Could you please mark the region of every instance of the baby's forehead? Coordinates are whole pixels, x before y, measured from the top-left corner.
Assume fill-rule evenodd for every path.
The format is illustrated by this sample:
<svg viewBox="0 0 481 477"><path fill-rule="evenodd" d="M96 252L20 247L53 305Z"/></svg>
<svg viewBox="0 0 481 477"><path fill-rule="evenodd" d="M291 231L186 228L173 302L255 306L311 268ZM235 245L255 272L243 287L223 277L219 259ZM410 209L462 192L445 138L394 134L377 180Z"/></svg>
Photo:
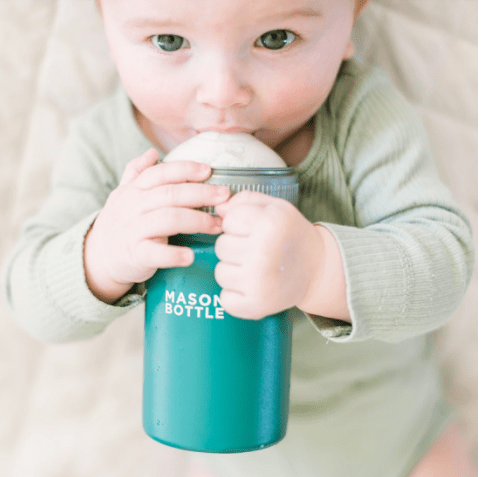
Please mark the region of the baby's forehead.
<svg viewBox="0 0 481 477"><path fill-rule="evenodd" d="M269 3L270 8L275 10L291 6L294 10L297 6L302 7L320 8L323 6L336 6L336 4L349 3L353 4L360 1L367 1L365 0L281 0L277 1L269 0L219 0L221 3L233 5L244 5L248 4L257 5L264 3ZM148 4L153 7L159 6L188 5L199 5L199 0L176 0L173 2L170 0L95 0L96 5L100 8L102 4L108 3L119 4L126 4L134 6L142 4Z"/></svg>
<svg viewBox="0 0 481 477"><path fill-rule="evenodd" d="M336 12L343 14L359 5L366 4L370 0L95 0L99 10L105 20L112 21L124 25L139 24L143 22L147 25L153 25L155 21L161 26L174 25L181 25L193 27L207 26L218 30L223 24L226 29L231 24L235 26L243 24L250 25L281 23L287 21L314 21L329 17Z"/></svg>

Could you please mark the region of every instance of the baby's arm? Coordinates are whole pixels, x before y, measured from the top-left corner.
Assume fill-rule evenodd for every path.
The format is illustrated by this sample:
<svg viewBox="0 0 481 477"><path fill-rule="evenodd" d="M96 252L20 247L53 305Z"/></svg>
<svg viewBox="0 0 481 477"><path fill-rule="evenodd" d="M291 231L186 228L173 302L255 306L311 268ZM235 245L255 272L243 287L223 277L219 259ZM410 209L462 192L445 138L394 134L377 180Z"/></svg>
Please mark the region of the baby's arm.
<svg viewBox="0 0 481 477"><path fill-rule="evenodd" d="M223 219L223 234L216 241L216 253L220 261L215 270L216 280L222 288L221 302L228 313L243 318L258 319L294 306L308 314L326 337L334 338L348 334L351 339L374 337L388 341L394 341L430 331L443 324L453 313L463 295L470 277L473 257L468 223L450 200L440 184L436 186L429 174L411 172L420 183L425 182L426 190L406 196L412 203L388 218L361 228L331 224L312 224L292 205L286 201L253 192L241 192L215 209ZM325 317L354 323L355 328L350 332L338 322L328 322ZM364 214L369 214L368 205L360 203L359 207L364 206ZM372 203L374 209L381 210L381 205Z"/></svg>
<svg viewBox="0 0 481 477"><path fill-rule="evenodd" d="M101 260L111 258L114 250L119 253L122 240L134 240L139 227L144 227L139 236L151 233L158 224L162 212L148 212L137 222L130 224L118 201L127 199L140 205L140 200L133 200L131 195L148 196L153 200L183 191L195 203L208 201L211 188L204 184L178 184L161 192L159 187L141 191L137 186L143 185L147 189L162 176L162 171L175 171L175 167L149 166L151 170L137 176L139 161L145 166L153 163L157 156L155 152L147 152L147 158L137 159L125 170L126 166L139 148L135 141L126 141L119 146L108 138L113 134L95 114L76 121L66 141L53 175L50 195L38 213L26 222L7 266L5 278L5 294L16 319L31 335L45 342L63 342L89 338L100 333L115 319L142 302L141 287L134 287L130 290L132 282L149 274L137 269L139 276L114 275L115 279L122 282L123 289L104 289L105 284L99 275ZM209 171L197 172L192 170L179 173L194 179L208 177ZM89 237L87 251L89 255L87 277L84 267L84 246L87 233ZM160 250L162 243L146 245L149 250ZM112 305L107 303L122 295L124 290L129 292ZM93 240L97 233L107 250ZM117 188L124 170L124 184ZM172 226L163 233L170 233L176 227ZM170 201L181 200L172 195ZM97 218L99 227L93 225ZM110 299L98 299L104 295ZM126 257L118 256L120 261Z"/></svg>
<svg viewBox="0 0 481 477"><path fill-rule="evenodd" d="M453 315L462 300L473 271L474 247L469 221L438 176L422 122L415 110L390 83L385 75L379 74L354 83L350 74L341 77L344 84L332 95L331 106L336 112L337 127L341 131L336 144L355 216L355 223L346 225L322 223L335 237L342 255L352 327L349 336L341 337L338 341L361 340L371 338L394 342L433 331L447 322Z"/></svg>

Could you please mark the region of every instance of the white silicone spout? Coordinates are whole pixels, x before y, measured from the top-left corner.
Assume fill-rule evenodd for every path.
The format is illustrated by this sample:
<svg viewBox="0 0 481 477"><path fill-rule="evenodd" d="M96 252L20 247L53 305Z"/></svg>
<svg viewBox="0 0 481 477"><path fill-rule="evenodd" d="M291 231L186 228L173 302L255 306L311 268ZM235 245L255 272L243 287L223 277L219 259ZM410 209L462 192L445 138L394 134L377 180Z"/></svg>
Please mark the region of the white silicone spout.
<svg viewBox="0 0 481 477"><path fill-rule="evenodd" d="M223 133L211 131L207 131L198 134L178 146L165 156L163 162L169 162L183 160L189 160L197 162L209 164L212 168L278 168L287 167L285 163L280 156L267 146L252 136L246 133Z"/></svg>

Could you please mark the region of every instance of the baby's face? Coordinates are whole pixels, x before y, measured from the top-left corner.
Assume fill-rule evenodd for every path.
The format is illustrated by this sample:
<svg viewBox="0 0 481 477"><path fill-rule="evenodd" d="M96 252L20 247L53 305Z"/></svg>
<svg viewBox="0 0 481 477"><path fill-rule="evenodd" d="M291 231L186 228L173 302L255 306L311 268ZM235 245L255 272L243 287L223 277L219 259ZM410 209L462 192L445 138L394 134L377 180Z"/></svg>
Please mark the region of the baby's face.
<svg viewBox="0 0 481 477"><path fill-rule="evenodd" d="M207 130L247 132L274 148L308 121L323 103L330 91L342 60L350 55L351 49L349 40L355 14L355 0L102 0L102 11L107 39L122 81L140 116L149 126L158 143L166 152L201 131Z"/></svg>

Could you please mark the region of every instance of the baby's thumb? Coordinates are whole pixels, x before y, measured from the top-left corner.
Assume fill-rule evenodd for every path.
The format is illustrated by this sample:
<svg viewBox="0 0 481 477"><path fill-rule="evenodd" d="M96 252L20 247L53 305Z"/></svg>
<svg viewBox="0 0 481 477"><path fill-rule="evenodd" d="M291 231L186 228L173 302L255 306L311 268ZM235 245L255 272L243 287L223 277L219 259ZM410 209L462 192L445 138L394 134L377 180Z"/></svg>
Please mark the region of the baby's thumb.
<svg viewBox="0 0 481 477"><path fill-rule="evenodd" d="M129 183L136 179L143 171L157 163L159 156L159 154L157 150L153 148L150 148L140 156L134 159L128 163L121 178L120 185L124 185Z"/></svg>

